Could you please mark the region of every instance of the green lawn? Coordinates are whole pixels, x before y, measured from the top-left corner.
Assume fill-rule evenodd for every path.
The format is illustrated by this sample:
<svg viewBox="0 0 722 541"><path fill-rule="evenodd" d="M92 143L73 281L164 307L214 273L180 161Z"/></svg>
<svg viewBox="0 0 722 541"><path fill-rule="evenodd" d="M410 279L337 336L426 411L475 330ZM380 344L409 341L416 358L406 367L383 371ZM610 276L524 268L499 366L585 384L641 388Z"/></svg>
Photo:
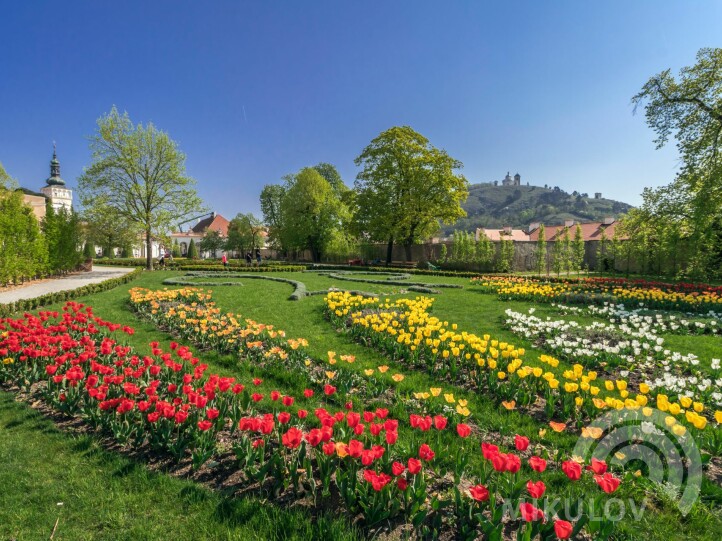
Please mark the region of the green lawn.
<svg viewBox="0 0 722 541"><path fill-rule="evenodd" d="M5 392L0 394L0 480L5 491L0 491L0 539L48 539L56 519L60 518L54 539L351 539L361 535L343 519L312 520L307 512L280 507L253 497L237 498L211 491L193 483L162 473L153 473L143 464L102 449L97 438L58 431L52 423ZM407 376L396 388L401 398L439 384L433 375L413 371L390 361L381 354L352 341L347 334L335 330L323 316L323 296L311 296L299 301L286 300L294 288L288 284L240 278L240 286L207 286L220 308L285 330L288 337L303 337L309 340L308 354L323 359L328 351L357 356L354 370L386 364ZM469 332L491 335L527 348L526 358L531 362L541 353L502 327L502 317L507 307L526 312L529 304L498 301L494 296L481 294L463 278L413 276L409 281L429 283L457 283L464 289L445 289L435 297L433 313ZM662 499L653 499L651 505L656 508L639 523L627 521L620 526L621 539L721 539L722 488L708 483L703 490L704 500L684 519ZM518 412L502 411L482 395L466 392L446 382L443 387L468 400L473 422L490 438L510 437L519 432L551 449L570 450L576 442L576 435L548 433L542 440L537 433L547 425ZM148 342L157 340L166 347L172 338L145 321L137 318L128 305L128 290L132 287L162 288L162 279L183 273L159 271L145 274L132 283L108 291L77 299L93 306L98 317L135 327L136 333L127 340L141 352L148 352ZM264 371L214 351L201 354L211 370L247 381L254 376L263 376L262 392L276 389L298 396L308 382L303 375L281 370ZM308 292L336 287L397 295L404 287L343 281L312 273L275 273L271 275L305 282ZM669 347L708 357L722 342L720 337L676 337L669 338ZM536 313L554 315L552 307L541 306ZM638 489L629 487L624 494L642 497ZM472 453L471 467L480 463L480 453ZM396 404L396 414L403 416L403 405ZM414 297L420 294L409 292L402 295ZM553 474L547 482L556 483ZM452 459L441 456L442 463Z"/></svg>

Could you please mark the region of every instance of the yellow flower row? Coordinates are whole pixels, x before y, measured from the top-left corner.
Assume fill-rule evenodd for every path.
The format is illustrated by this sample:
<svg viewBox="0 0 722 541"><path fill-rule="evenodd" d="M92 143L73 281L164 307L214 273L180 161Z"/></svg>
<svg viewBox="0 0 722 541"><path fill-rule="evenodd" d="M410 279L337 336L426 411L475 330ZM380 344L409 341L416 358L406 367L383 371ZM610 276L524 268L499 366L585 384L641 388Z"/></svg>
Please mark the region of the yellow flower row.
<svg viewBox="0 0 722 541"><path fill-rule="evenodd" d="M457 327L430 315L433 298L399 299L393 302L353 295L347 292L330 292L325 300L331 313L350 317L351 324L378 334L392 337L396 344L407 348L412 354L422 352L437 359L453 360L461 364L474 365L493 371L499 381L507 380L514 385L520 385L529 377L549 389L572 396L578 409L590 402L597 410L646 407L650 398L656 401L658 408L674 417L683 417L696 428L702 430L706 426L707 418L700 414L705 411L704 403L681 396L673 403L662 393L649 398L650 388L645 384L641 384L637 394L632 397L625 379L598 380L596 371L585 371L581 364L577 364L559 373L559 359L543 354L538 359L551 370L523 363L524 349L505 342L493 339L488 335L479 336L465 332L458 332ZM722 412L716 412L715 419L720 423ZM530 389L539 387L531 384Z"/></svg>

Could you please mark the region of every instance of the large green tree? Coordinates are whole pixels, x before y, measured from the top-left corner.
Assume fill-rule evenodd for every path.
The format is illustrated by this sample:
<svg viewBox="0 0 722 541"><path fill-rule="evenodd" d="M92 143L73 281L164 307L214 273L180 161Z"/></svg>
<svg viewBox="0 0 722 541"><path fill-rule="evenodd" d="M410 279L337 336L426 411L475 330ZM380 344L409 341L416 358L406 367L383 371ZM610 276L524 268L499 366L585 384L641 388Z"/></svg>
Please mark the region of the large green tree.
<svg viewBox="0 0 722 541"><path fill-rule="evenodd" d="M230 221L228 229L228 236L225 244L225 248L230 251L234 251L239 253L241 258L243 258L247 250L254 250L261 247L263 241L262 234L264 230L263 221L259 219L251 213L245 214L240 213Z"/></svg>
<svg viewBox="0 0 722 541"><path fill-rule="evenodd" d="M225 247L226 243L226 239L222 237L219 231L208 229L205 233L199 244L200 250L203 252L207 252L211 254L211 257L217 257L217 252Z"/></svg>
<svg viewBox="0 0 722 541"><path fill-rule="evenodd" d="M374 139L355 160L356 165L363 168L355 181L354 216L353 225L356 232L370 240L387 243L387 264L391 262L394 242L404 244L407 262L411 260L411 246L429 237L439 229L439 222L452 223L466 215L460 204L468 197L468 183L463 176L454 172L462 167L462 163L451 157L443 150L433 147L426 138L406 125L386 130Z"/></svg>
<svg viewBox="0 0 722 541"><path fill-rule="evenodd" d="M635 107L644 107L647 123L657 134L656 144L658 149L668 143L671 136L675 139L681 162L681 167L674 182L663 191L648 191L645 198L646 214L657 220L664 220L676 214L678 234L684 233L691 248L686 273L693 275L708 275L715 272L714 263L721 255L715 251L720 233L714 225L722 220L722 48L705 48L698 51L695 65L682 68L676 79L668 69L650 78L633 100Z"/></svg>
<svg viewBox="0 0 722 541"><path fill-rule="evenodd" d="M167 231L178 218L201 210L202 204L194 188L195 181L185 173L185 156L166 132L159 130L151 123L134 125L126 112L121 115L114 106L111 112L99 119L97 132L90 138L92 162L79 179L80 198L84 207L91 208L99 201L115 210L127 221L140 227L144 234L146 246L146 263L148 270L153 268L152 247L153 238Z"/></svg>
<svg viewBox="0 0 722 541"><path fill-rule="evenodd" d="M348 211L329 182L313 168L304 168L293 178L281 201L282 228L280 236L282 244L289 249L302 250L309 249L314 261L320 261L330 244L337 236L348 216Z"/></svg>

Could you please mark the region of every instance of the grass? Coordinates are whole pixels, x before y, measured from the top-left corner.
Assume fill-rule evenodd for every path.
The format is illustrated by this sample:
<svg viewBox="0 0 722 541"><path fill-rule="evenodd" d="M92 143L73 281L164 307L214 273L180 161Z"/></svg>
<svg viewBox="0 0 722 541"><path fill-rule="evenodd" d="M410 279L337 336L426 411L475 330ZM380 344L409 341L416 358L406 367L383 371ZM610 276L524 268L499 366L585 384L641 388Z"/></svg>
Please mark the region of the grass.
<svg viewBox="0 0 722 541"><path fill-rule="evenodd" d="M360 536L346 521L327 517L314 521L303 511L285 509L254 498L237 498L207 490L189 481L149 471L147 467L115 453L104 451L96 438L59 432L53 424L6 393L0 393L0 481L6 490L0 494L0 538L47 539L58 515L60 519L55 539L166 539L170 536L181 539L354 539ZM349 336L333 328L322 316L323 296L308 297L300 301L286 301L293 289L292 285L260 280L239 280L244 285L209 287L219 308L286 330L287 336L308 338L310 355L324 359L328 350L357 356L356 370L386 364L407 376L396 388L401 398L439 384L432 374L412 371L351 340ZM427 283L459 283L464 289L447 289L435 296L434 315L458 324L460 329L479 334L487 333L527 348L527 359L540 353L501 326L505 309L526 311L530 304L518 302L499 302L494 296L481 294L461 278L421 276L412 279ZM642 523L625 522L619 528L625 538L719 540L722 529L720 518L720 488L714 485L703 488L704 505L699 504L685 519L671 505L656 497L652 503L657 510L646 514ZM93 305L96 315L111 321L133 326L137 332L127 340L141 352L148 352L148 343L156 339L166 348L172 338L134 315L128 304L128 289L138 286L160 289L162 280L179 272L161 271L145 274L133 283L77 300ZM468 398L474 423L494 438L523 434L539 442L538 429L546 426L521 413L502 411L484 397L455 388L455 396ZM255 375L265 378L260 392L276 389L299 396L307 383L302 374L293 374L281 369L262 370L216 352L206 352L201 356L214 372L233 375L246 382ZM310 291L339 287L399 295L403 287L340 281L314 273L286 273L283 277L304 282ZM701 356L714 350L716 337L678 337L690 346L682 352L693 351ZM551 449L571 450L577 438L572 435L549 433L542 442ZM638 488L628 487L623 495L641 498ZM537 315L554 313L550 306L538 306ZM397 416L405 416L402 402L393 405ZM479 453L473 453L472 467L480 462ZM300 400L299 407L315 407ZM559 480L549 476L549 484ZM402 433L401 442L409 438ZM418 296L412 292L403 296Z"/></svg>
<svg viewBox="0 0 722 541"><path fill-rule="evenodd" d="M235 498L206 489L195 483L151 471L142 464L102 448L95 437L61 432L47 418L17 401L8 392L0 392L0 486L0 539L47 540L58 520L54 540L90 540L129 541L173 539L181 540L318 539L358 539L357 534L346 522L328 517L313 522L302 510L285 510L253 497Z"/></svg>

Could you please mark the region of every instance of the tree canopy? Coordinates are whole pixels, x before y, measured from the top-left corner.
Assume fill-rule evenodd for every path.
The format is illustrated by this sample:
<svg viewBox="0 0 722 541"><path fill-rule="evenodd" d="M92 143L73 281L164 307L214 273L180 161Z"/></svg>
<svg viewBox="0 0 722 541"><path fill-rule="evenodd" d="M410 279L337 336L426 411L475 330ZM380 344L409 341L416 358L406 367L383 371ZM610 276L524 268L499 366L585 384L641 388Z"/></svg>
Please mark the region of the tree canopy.
<svg viewBox="0 0 722 541"><path fill-rule="evenodd" d="M343 230L343 225L348 216L346 208L328 181L313 168L303 168L293 179L282 198L280 208L283 224L280 235L283 246L289 249L309 250L314 261L319 261L329 245L335 238L338 232Z"/></svg>
<svg viewBox="0 0 722 541"><path fill-rule="evenodd" d="M657 134L656 142L658 148L667 144L671 136L676 140L681 162L681 167L673 183L663 189L645 190L643 212L645 219L659 222L673 220L679 234L683 234L693 246L683 274L703 276L714 274L714 263L720 255L715 246L719 246L720 236L718 224L722 222L722 82L722 48L705 48L698 51L695 65L682 68L677 79L668 69L650 78L639 93L633 97L634 108L644 107L647 123ZM641 227L644 220L637 220L637 224Z"/></svg>
<svg viewBox="0 0 722 541"><path fill-rule="evenodd" d="M405 246L407 260L411 259L411 245L427 238L439 229L439 222L451 223L466 215L460 204L468 197L468 183L464 176L453 172L462 167L462 163L451 157L444 151L431 146L428 140L408 126L390 128L375 138L355 160L356 165L362 167L362 171L357 175L353 205L354 216L353 223L355 231L369 240L388 242L387 263L391 261L393 244L398 241Z"/></svg>
<svg viewBox="0 0 722 541"><path fill-rule="evenodd" d="M282 185L273 184L264 186L260 196L260 204L263 217L265 223L268 228L268 242L270 246L277 250L284 250L281 239L281 233L283 229L283 219L281 207L281 203L286 191L286 187Z"/></svg>
<svg viewBox="0 0 722 541"><path fill-rule="evenodd" d="M99 201L111 208L130 223L138 225L144 231L146 246L146 264L149 269L153 267L152 246L153 238L169 229L177 218L202 209L201 201L193 187L196 182L185 173L185 156L166 132L159 130L151 123L134 125L126 112L122 116L114 106L111 112L99 119L97 132L90 138L92 162L79 179L80 198L84 207L91 208Z"/></svg>
<svg viewBox="0 0 722 541"><path fill-rule="evenodd" d="M239 213L230 221L228 229L228 236L225 245L226 250L237 251L242 259L246 251L250 250L254 251L262 246L263 242L262 234L264 230L263 221L259 219L251 213L245 214Z"/></svg>
<svg viewBox="0 0 722 541"><path fill-rule="evenodd" d="M84 211L83 216L85 223L85 239L88 244L102 248L103 257L113 257L115 248L126 248L137 243L142 232L138 224L130 221L113 207L103 204L102 198L95 201L93 205Z"/></svg>

